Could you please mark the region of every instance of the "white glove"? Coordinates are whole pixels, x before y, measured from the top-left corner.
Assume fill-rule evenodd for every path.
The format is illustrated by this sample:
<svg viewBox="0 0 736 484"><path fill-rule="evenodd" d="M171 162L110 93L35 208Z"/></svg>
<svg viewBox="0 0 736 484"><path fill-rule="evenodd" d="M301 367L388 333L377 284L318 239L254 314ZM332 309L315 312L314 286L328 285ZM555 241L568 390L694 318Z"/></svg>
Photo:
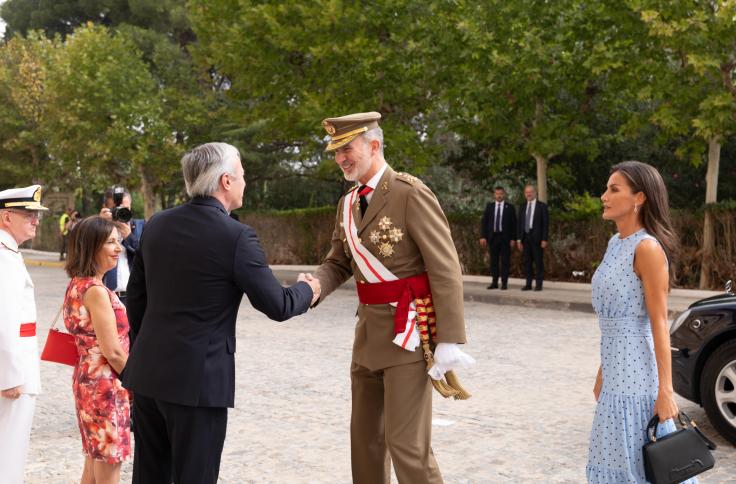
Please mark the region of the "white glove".
<svg viewBox="0 0 736 484"><path fill-rule="evenodd" d="M459 349L459 345L454 343L438 343L434 352L434 365L428 370L428 374L435 380L441 380L444 376L445 372L459 368L467 369L471 367L475 364L475 360L470 356Z"/></svg>

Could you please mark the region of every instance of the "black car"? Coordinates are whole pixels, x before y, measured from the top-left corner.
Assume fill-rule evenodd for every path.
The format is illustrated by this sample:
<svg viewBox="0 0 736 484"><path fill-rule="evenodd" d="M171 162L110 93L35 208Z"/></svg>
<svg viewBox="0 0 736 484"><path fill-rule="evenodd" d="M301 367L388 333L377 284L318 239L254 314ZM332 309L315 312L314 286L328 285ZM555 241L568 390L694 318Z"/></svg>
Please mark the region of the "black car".
<svg viewBox="0 0 736 484"><path fill-rule="evenodd" d="M736 444L736 296L732 291L731 280L726 285L726 293L697 301L675 319L670 329L671 343L673 382L674 390L680 395L703 406L713 427L729 441Z"/></svg>

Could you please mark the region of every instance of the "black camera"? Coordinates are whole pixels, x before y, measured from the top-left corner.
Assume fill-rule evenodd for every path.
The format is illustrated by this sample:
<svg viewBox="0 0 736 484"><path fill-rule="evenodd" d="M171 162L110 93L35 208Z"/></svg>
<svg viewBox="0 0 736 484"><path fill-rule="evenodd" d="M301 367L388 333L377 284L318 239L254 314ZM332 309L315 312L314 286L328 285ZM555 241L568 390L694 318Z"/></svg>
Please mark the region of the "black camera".
<svg viewBox="0 0 736 484"><path fill-rule="evenodd" d="M113 199L114 207L110 208L113 221L119 221L125 223L129 222L132 217L132 213L130 209L120 206L122 205L125 193L125 189L122 187L115 187L113 190Z"/></svg>

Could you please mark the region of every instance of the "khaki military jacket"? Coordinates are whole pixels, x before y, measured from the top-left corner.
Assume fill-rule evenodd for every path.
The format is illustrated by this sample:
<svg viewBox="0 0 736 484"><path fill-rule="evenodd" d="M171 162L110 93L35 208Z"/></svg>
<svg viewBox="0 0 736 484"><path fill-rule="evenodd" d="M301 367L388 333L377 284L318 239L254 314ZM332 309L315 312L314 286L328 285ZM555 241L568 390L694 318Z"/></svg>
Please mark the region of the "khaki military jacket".
<svg viewBox="0 0 736 484"><path fill-rule="evenodd" d="M376 256L386 268L400 279L428 272L437 320L437 342L465 343L462 276L459 261L447 220L434 194L418 179L409 175L395 172L388 166L374 191L364 217L361 216L357 201L352 209L359 237L366 249ZM353 351L353 361L372 370L376 370L424 359L421 345L412 353L393 343L395 308L388 304L370 305L359 304ZM347 194L338 203L337 215L330 252L315 273L321 282L323 299L354 274L356 284L367 283L352 258L342 221L343 208ZM393 232L393 239L383 237L392 229L399 229Z"/></svg>

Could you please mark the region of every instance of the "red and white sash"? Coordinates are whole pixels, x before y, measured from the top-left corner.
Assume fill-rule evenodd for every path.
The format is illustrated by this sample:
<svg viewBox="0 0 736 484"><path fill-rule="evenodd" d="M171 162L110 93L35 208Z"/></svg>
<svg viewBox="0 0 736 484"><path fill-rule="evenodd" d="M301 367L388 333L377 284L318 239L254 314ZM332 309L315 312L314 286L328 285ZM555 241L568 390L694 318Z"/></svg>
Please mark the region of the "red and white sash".
<svg viewBox="0 0 736 484"><path fill-rule="evenodd" d="M390 271L363 245L358 236L352 209L358 196L356 189L346 195L343 205L343 224L347 241L354 259L360 271L369 283L378 283L396 280L400 279ZM401 333L395 335L393 342L404 349L413 352L420 343L419 331L416 326L416 306L413 300L409 308L405 330ZM398 305L398 300L390 303L394 307Z"/></svg>

